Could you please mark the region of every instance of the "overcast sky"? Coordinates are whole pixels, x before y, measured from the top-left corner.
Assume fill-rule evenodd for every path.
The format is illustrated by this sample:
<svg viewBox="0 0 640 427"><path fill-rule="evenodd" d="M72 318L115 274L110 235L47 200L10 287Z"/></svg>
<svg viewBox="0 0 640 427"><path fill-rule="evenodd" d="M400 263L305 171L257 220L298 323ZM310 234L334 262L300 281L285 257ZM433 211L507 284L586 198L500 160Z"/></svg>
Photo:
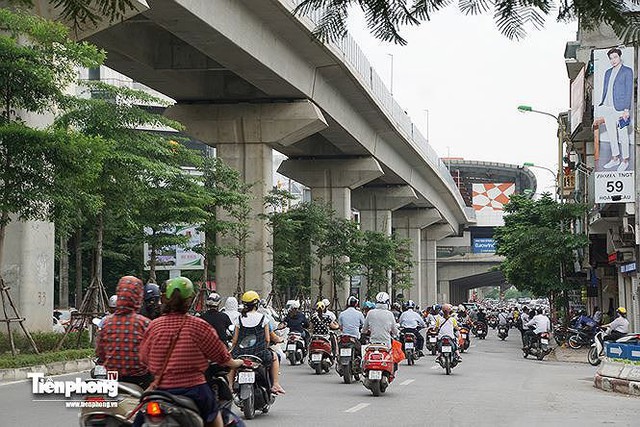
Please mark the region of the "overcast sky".
<svg viewBox="0 0 640 427"><path fill-rule="evenodd" d="M552 18L542 31L531 31L525 40L518 42L509 40L498 32L490 16L465 16L458 12L456 7L435 13L434 19L418 27L406 28L402 33L409 43L404 47L377 41L370 35L360 14L354 14L350 20L350 30L383 80L390 86L392 60L389 54L393 54L393 93L396 100L409 114L417 127L426 135L426 109L429 117L428 134L430 144L441 157L462 157L468 160L494 161L515 164L530 162L553 169L557 169L557 153L556 124L552 118L532 113L524 114L515 110L518 105L524 104L556 115L569 109L569 83L563 57L566 41L575 40L577 24L558 24ZM547 171L535 169L538 180L538 192L553 191L553 175Z"/></svg>

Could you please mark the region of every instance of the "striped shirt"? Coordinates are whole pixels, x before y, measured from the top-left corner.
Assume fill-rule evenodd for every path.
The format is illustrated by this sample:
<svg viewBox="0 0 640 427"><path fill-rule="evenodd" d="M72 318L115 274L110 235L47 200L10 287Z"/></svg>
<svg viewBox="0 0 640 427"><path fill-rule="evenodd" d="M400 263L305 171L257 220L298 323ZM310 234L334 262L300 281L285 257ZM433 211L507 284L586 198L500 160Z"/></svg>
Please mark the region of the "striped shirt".
<svg viewBox="0 0 640 427"><path fill-rule="evenodd" d="M164 389L173 388L188 388L206 383L204 372L208 367L210 361L220 364L228 362L231 357L226 347L219 338L214 328L205 321L187 314L187 320L179 333L178 338L158 388ZM140 349L140 359L155 377L159 375L166 358L171 342L183 320L183 314L171 313L173 314L164 315L152 321L143 338Z"/></svg>

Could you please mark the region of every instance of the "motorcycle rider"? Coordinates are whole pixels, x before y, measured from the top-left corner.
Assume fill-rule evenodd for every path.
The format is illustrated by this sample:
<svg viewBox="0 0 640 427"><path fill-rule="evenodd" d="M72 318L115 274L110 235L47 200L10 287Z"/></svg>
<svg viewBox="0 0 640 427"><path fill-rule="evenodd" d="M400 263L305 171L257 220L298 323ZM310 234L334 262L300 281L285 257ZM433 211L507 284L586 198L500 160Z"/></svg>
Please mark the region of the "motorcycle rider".
<svg viewBox="0 0 640 427"><path fill-rule="evenodd" d="M234 326L237 322L238 318L240 317L240 313L238 310L238 302L235 297L231 296L226 299L224 308L223 308L222 312L227 315L230 319Z"/></svg>
<svg viewBox="0 0 640 427"><path fill-rule="evenodd" d="M160 300L161 296L160 289L158 285L154 283L147 283L144 287L144 302L142 307L139 313L152 320L160 316L161 312Z"/></svg>
<svg viewBox="0 0 640 427"><path fill-rule="evenodd" d="M626 308L620 306L616 311L618 315L615 320L606 325L602 325L602 328L608 328L605 337L602 339L605 341L615 341L619 339L628 334L629 328L629 322L626 317L627 313Z"/></svg>
<svg viewBox="0 0 640 427"><path fill-rule="evenodd" d="M336 322L337 318L336 314L332 312L329 308L331 304L329 300L330 299L325 298L321 301L324 305L324 315L330 318L332 322Z"/></svg>
<svg viewBox="0 0 640 427"><path fill-rule="evenodd" d="M363 327L363 332L370 332L370 343L375 344L385 344L391 351L392 347L392 335L397 337L398 331L394 315L389 309L390 298L387 292L379 292L376 296L376 303L375 308L370 310L367 314ZM394 363L394 371L397 370L397 364Z"/></svg>
<svg viewBox="0 0 640 427"><path fill-rule="evenodd" d="M413 300L408 300L405 306L406 310L400 315L399 322L400 326L404 331L413 333L416 337L416 349L419 356L424 356L423 350L424 346L424 338L420 332L420 329L425 328L426 325L421 315L414 311L416 306Z"/></svg>
<svg viewBox="0 0 640 427"><path fill-rule="evenodd" d="M438 322L436 326L438 329L438 351L439 349L438 360L441 356L441 339L446 336L452 338L451 342L458 363L462 361L458 348L458 343L459 329L457 320L452 314L453 308L451 304L444 304L442 307L442 314L443 312L442 320L438 319Z"/></svg>
<svg viewBox="0 0 640 427"><path fill-rule="evenodd" d="M396 321L397 322L402 312L401 305L397 302L396 302L392 304L391 309L391 313L393 314Z"/></svg>
<svg viewBox="0 0 640 427"><path fill-rule="evenodd" d="M524 306L522 310L522 312L520 316L521 320L521 325L520 329L523 346L525 345L525 333L527 329L525 326L529 321L530 319L530 311L528 307Z"/></svg>
<svg viewBox="0 0 640 427"><path fill-rule="evenodd" d="M498 321L499 325L504 326L508 326L508 323L509 315L506 311L505 308L501 308L498 314Z"/></svg>
<svg viewBox="0 0 640 427"><path fill-rule="evenodd" d="M293 300L290 305L289 310L281 325L289 328L290 332L300 333L305 341L307 347L310 339L310 335L307 329L310 327L309 323L306 317L300 310L300 302L297 300Z"/></svg>
<svg viewBox="0 0 640 427"><path fill-rule="evenodd" d="M531 311L536 314L531 318L532 319L523 326L529 328L525 333L525 341L523 349L529 348L531 343L531 339L535 339L538 335L538 334L551 332L551 323L548 317L544 315L542 309L536 310L535 309Z"/></svg>
<svg viewBox="0 0 640 427"><path fill-rule="evenodd" d="M133 276L123 276L118 283L116 293L117 298L115 312L106 318L96 340L96 355L98 359L107 370L118 371L118 377L119 381L136 384L145 390L151 383L153 378L139 357L139 352L143 336L149 325L150 320L137 313L142 303L143 295L143 281Z"/></svg>
<svg viewBox="0 0 640 427"><path fill-rule="evenodd" d="M425 310L427 313L425 320L425 323L429 329L435 326L436 323L436 319L435 314L437 314L435 311L435 304L434 306L430 306Z"/></svg>
<svg viewBox="0 0 640 427"><path fill-rule="evenodd" d="M232 349L231 353L236 357L241 354L255 355L263 361L265 367L270 368L272 383L271 393L282 394L286 393L279 383L279 364L278 359L269 348L271 338L268 319L265 315L258 312L258 307L261 299L256 291L247 291L242 295L243 309L236 325L232 342ZM240 349L238 344L251 335L255 336L255 344L250 347ZM233 369L230 374L230 384L233 385L233 381L235 376L235 372Z"/></svg>
<svg viewBox="0 0 640 427"><path fill-rule="evenodd" d="M364 315L357 309L359 302L355 296L350 296L347 301L347 306L348 308L341 313L337 319L343 335L346 335L355 338L355 346L357 355L361 354L360 332L364 325L365 319Z"/></svg>
<svg viewBox="0 0 640 427"><path fill-rule="evenodd" d="M228 329L232 324L230 318L225 314L220 312L218 309L221 302L221 296L215 292L211 292L208 296L205 304L208 309L202 316L201 318L211 325L216 331L219 338L226 343L230 340Z"/></svg>
<svg viewBox="0 0 640 427"><path fill-rule="evenodd" d="M222 418L219 412L215 395L205 379L204 373L211 361L219 365L234 368L241 367L244 361L231 358L226 346L219 338L214 328L202 319L187 313L196 294L192 282L183 276L168 280L163 300L163 314L151 322L143 338L140 348L140 360L149 367L149 371L157 377L166 362L166 367L162 375L161 383L157 384L158 389L176 395L181 395L191 398L198 408L206 427L219 427L223 425ZM175 338L175 344L171 354L167 354L167 350Z"/></svg>

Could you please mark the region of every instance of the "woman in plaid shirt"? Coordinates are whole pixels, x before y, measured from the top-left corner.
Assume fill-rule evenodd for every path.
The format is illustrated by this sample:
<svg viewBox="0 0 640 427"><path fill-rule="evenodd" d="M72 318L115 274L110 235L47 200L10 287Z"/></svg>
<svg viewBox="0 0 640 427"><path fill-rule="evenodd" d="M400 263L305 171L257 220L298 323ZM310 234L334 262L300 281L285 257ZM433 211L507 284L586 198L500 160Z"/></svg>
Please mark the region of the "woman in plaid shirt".
<svg viewBox="0 0 640 427"><path fill-rule="evenodd" d="M207 427L223 425L215 395L207 383L204 374L210 362L233 368L239 367L244 363L240 360L232 359L225 344L220 340L214 328L205 321L187 313L195 294L193 285L189 279L180 277L169 280L164 297L163 315L151 322L143 338L140 350L140 358L157 379L168 357L168 362L157 388L175 395L183 395L194 400ZM171 354L166 354L175 338L175 345Z"/></svg>

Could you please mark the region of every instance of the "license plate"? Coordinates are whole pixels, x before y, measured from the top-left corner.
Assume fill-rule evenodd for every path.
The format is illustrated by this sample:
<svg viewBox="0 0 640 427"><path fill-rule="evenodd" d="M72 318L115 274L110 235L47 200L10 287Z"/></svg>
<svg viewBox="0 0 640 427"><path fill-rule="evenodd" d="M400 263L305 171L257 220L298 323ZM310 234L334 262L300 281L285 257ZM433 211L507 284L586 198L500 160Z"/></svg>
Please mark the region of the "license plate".
<svg viewBox="0 0 640 427"><path fill-rule="evenodd" d="M295 344L290 344L287 346L287 350L290 351L296 351L297 348Z"/></svg>
<svg viewBox="0 0 640 427"><path fill-rule="evenodd" d="M322 360L322 354L315 353L317 354L311 354L311 360L314 362L318 362Z"/></svg>
<svg viewBox="0 0 640 427"><path fill-rule="evenodd" d="M541 342L543 345L548 345L549 341L548 339L543 338L542 337Z"/></svg>
<svg viewBox="0 0 640 427"><path fill-rule="evenodd" d="M344 348L340 349L340 356L343 357L350 357L352 354L352 350L349 348Z"/></svg>
<svg viewBox="0 0 640 427"><path fill-rule="evenodd" d="M433 343L437 342L437 338L435 337L430 337L429 340L432 344Z"/></svg>
<svg viewBox="0 0 640 427"><path fill-rule="evenodd" d="M414 348L414 344L410 342L406 342L408 343L405 343L405 348L408 349L412 349Z"/></svg>
<svg viewBox="0 0 640 427"><path fill-rule="evenodd" d="M462 334L462 338L467 338L467 334Z"/></svg>
<svg viewBox="0 0 640 427"><path fill-rule="evenodd" d="M107 371L105 367L101 365L96 365L94 369L94 375L97 376L105 376L106 378L107 372Z"/></svg>
<svg viewBox="0 0 640 427"><path fill-rule="evenodd" d="M239 372L238 381L239 384L250 384L255 382L255 372L251 371L246 371L248 372Z"/></svg>
<svg viewBox="0 0 640 427"><path fill-rule="evenodd" d="M369 379L372 380L378 380L382 378L382 371L376 370L371 370L373 371L369 371Z"/></svg>
<svg viewBox="0 0 640 427"><path fill-rule="evenodd" d="M452 347L450 346L443 346L442 348L442 352L445 353L451 353L452 351Z"/></svg>

